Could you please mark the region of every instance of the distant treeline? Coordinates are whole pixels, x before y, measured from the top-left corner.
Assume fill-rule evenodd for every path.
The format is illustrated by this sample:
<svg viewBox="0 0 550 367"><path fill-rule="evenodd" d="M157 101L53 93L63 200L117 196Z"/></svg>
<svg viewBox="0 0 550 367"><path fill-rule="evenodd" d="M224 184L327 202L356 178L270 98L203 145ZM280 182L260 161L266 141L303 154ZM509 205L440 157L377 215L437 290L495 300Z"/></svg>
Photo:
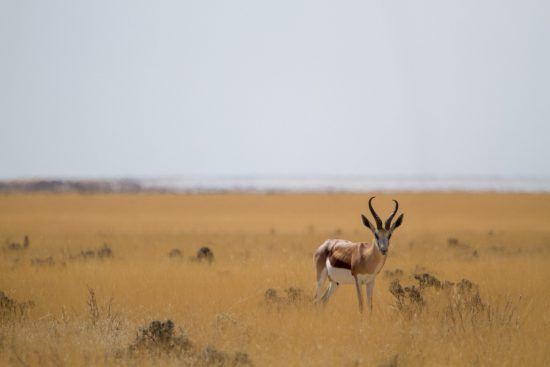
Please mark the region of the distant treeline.
<svg viewBox="0 0 550 367"><path fill-rule="evenodd" d="M5 181L0 181L0 192L36 192L59 193L69 192L88 193L126 193L149 192L157 192L166 190L154 188L144 187L136 181L127 179L117 180L47 180L41 179L39 180L27 180Z"/></svg>

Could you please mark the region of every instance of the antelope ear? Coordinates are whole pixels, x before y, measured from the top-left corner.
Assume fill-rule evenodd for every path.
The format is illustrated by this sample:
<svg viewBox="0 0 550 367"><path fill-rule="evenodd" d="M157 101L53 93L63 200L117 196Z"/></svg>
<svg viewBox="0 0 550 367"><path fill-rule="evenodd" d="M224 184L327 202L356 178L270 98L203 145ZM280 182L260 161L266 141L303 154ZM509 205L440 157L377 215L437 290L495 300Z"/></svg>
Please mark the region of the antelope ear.
<svg viewBox="0 0 550 367"><path fill-rule="evenodd" d="M361 217L364 225L372 231L374 232L375 230L374 228L367 218L362 213Z"/></svg>
<svg viewBox="0 0 550 367"><path fill-rule="evenodd" d="M403 221L404 213L402 213L397 219L392 226L391 230L393 231L393 230L397 228L401 225Z"/></svg>

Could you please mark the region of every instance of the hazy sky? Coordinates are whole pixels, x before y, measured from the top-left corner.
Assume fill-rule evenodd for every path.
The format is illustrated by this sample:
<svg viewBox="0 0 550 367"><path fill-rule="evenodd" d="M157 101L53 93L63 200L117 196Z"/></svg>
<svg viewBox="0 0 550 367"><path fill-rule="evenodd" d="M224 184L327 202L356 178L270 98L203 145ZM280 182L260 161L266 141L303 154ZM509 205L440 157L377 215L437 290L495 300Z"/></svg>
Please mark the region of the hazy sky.
<svg viewBox="0 0 550 367"><path fill-rule="evenodd" d="M465 175L550 176L550 1L256 1L48 1L0 0L0 178L69 176L74 177L182 175L297 175L320 174L461 176Z"/></svg>

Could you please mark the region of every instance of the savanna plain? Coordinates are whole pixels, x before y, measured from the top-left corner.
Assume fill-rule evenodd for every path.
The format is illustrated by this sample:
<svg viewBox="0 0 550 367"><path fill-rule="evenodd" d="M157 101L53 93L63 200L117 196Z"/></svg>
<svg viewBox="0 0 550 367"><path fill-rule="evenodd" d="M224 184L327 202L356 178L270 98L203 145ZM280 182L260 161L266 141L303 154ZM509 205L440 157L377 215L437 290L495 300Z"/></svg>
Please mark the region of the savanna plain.
<svg viewBox="0 0 550 367"><path fill-rule="evenodd" d="M311 304L316 282L312 254L325 239L334 238L371 242L372 234L361 224L360 213L368 214L368 194L215 194L205 195L145 194L4 194L0 198L0 365L13 366L149 365L200 366L410 366L422 365L537 366L550 365L550 195L534 194L397 193L376 195L375 207L384 220L393 208L392 197L398 200L405 215L403 225L393 234L386 263L375 282L373 311L359 314L354 286L341 286L325 307ZM208 246L214 257L197 258L197 250Z"/></svg>

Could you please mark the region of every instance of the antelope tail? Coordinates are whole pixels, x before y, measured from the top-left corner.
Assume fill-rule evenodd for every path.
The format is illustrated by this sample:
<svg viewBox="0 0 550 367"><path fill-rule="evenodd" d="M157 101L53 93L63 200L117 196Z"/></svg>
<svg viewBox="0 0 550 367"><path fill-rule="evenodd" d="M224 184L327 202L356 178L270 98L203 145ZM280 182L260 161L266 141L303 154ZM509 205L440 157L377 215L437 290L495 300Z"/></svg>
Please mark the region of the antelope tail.
<svg viewBox="0 0 550 367"><path fill-rule="evenodd" d="M329 240L327 240L317 249L315 253L313 258L316 269L316 280L319 281L326 266L326 260L329 253L332 242Z"/></svg>

